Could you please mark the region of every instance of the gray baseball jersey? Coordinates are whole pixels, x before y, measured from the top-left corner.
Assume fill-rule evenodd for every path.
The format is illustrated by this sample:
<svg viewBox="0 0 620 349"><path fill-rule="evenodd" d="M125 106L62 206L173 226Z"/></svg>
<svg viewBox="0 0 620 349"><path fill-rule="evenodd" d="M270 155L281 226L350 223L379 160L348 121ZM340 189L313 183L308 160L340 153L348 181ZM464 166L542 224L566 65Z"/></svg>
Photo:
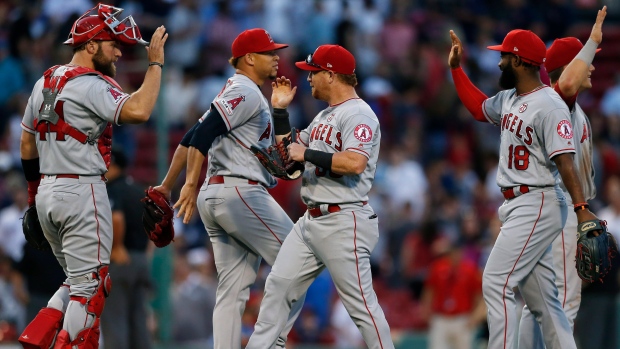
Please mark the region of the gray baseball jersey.
<svg viewBox="0 0 620 349"><path fill-rule="evenodd" d="M548 86L541 87L526 94L516 95L516 89L501 91L495 96L486 100L483 105L485 116L490 122L501 127L501 143L499 167L497 177L497 184L501 187L512 187L522 185L538 187L553 186L559 183L559 174L555 165L551 158L562 153L574 153L575 149L572 128L566 106L560 97Z"/></svg>
<svg viewBox="0 0 620 349"><path fill-rule="evenodd" d="M318 167L306 161L301 191L301 196L304 203L309 206L328 203L336 203L359 202L368 200L368 193L374 180L380 145L380 133L379 122L375 114L367 103L357 97L337 105L331 106L319 113L307 128L300 133L299 140L311 149L331 153L343 151L351 151L366 156L368 160L367 167L363 173L358 176L343 176Z"/></svg>
<svg viewBox="0 0 620 349"><path fill-rule="evenodd" d="M277 182L261 164L249 149L252 144L260 148L268 148L274 141L273 123L268 102L257 85L245 75L236 74L227 81L224 88L215 98L212 103L217 109L224 121L229 132L215 139L208 153L209 161L207 173L207 178L215 175L230 176L235 176L257 181L268 187L274 187ZM209 113L207 111L200 121Z"/></svg>
<svg viewBox="0 0 620 349"><path fill-rule="evenodd" d="M102 133L109 122L118 123L120 112L129 95L123 92L109 81L97 75L82 75L67 82L64 88L58 93L55 106L55 112L71 126L86 135L92 141L84 144L69 136L56 126L49 124L47 133L38 133L36 139L37 147L40 157L40 173L51 175L57 174L100 175L107 173L106 164L99 151L96 141ZM21 126L26 132L35 133L34 120L38 117L43 101L43 88L44 80L42 77L35 85L28 102ZM55 71L54 76L62 76L72 66L61 66Z"/></svg>
<svg viewBox="0 0 620 349"><path fill-rule="evenodd" d="M329 270L339 295L351 317L359 329L368 347L374 349L393 349L394 345L391 338L390 329L373 288L370 266L370 254L376 245L379 237L377 216L366 202L373 181L381 137L378 119L367 103L357 97L329 107L317 115L308 128L300 133L299 141L313 149L331 153L350 151L366 156L368 160L365 170L359 175L340 175L306 162L301 193L303 201L310 206L319 205L321 214L308 212L297 221L292 231L284 242L266 282L264 296L255 329L246 347L250 349L272 348L281 330L285 327L291 307L304 293L313 281L325 268Z"/></svg>
<svg viewBox="0 0 620 349"><path fill-rule="evenodd" d="M561 232L567 218L567 206L565 196L559 185L560 180L557 168L551 158L560 154L575 152L573 132L568 108L558 94L549 87L542 86L528 93L517 95L515 89L503 91L483 102L483 111L489 121L501 127L501 146L497 183L501 187L529 186L529 192L505 201L498 211L502 227L486 265L483 276L483 295L488 308L489 348L513 348L516 340L517 320L516 303L513 288L518 287L528 307L545 329L544 342L548 348L576 348L569 322L557 297L551 244Z"/></svg>

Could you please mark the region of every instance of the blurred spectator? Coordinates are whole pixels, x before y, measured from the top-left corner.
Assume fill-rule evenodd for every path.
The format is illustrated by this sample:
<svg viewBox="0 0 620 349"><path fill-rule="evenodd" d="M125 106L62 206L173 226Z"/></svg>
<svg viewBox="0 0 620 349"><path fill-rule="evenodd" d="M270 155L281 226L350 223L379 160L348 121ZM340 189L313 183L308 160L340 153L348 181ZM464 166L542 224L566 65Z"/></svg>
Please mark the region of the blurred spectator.
<svg viewBox="0 0 620 349"><path fill-rule="evenodd" d="M471 349L476 328L482 319L472 317L474 311L482 301L482 274L475 262L464 258L462 244L458 242L446 247L443 257L431 263L421 299L423 316L429 320L429 349Z"/></svg>
<svg viewBox="0 0 620 349"><path fill-rule="evenodd" d="M604 115L610 118L620 118L620 73L617 73L615 77L615 85L610 88L606 90L600 102L600 108Z"/></svg>
<svg viewBox="0 0 620 349"><path fill-rule="evenodd" d="M168 124L168 130L179 130L184 131L194 125L199 116L196 107L196 103L199 97L199 85L197 79L197 70L193 67L186 66L181 68L176 68L170 69L166 77L167 78L166 87L163 92L162 98L164 109L162 113L165 117ZM200 115L204 112L200 110Z"/></svg>
<svg viewBox="0 0 620 349"><path fill-rule="evenodd" d="M616 176L612 176L606 181L603 193L609 205L605 207L598 212L598 217L603 220L607 220L607 226L610 233L615 237L616 241L620 241L620 177Z"/></svg>
<svg viewBox="0 0 620 349"><path fill-rule="evenodd" d="M186 255L177 256L175 260L174 285L172 291L172 306L173 312L172 327L172 334L174 342L190 346L212 347L212 334L213 310L215 303L215 292L218 285L214 279L211 254L204 248L196 248L188 251Z"/></svg>
<svg viewBox="0 0 620 349"><path fill-rule="evenodd" d="M10 257L15 263L21 261L23 254L23 246L26 242L22 229L21 220L22 217L28 207L27 202L28 196L25 182L23 175L14 171L7 175L5 181L6 188L10 196L13 203L0 211L0 249L5 255Z"/></svg>
<svg viewBox="0 0 620 349"><path fill-rule="evenodd" d="M104 345L110 349L151 349L151 336L147 327L148 314L147 307L151 285L147 248L150 244L144 230L142 219L142 206L139 201L144 197L143 188L135 184L132 178L126 176L125 171L128 165L128 159L120 149L113 149L111 162L107 174L107 189L112 211L113 242L110 260L109 272L113 279L114 288L106 302L106 310L101 317L101 329Z"/></svg>
<svg viewBox="0 0 620 349"><path fill-rule="evenodd" d="M7 256L0 251L0 338L7 336L5 340L8 341L16 340L18 334L25 328L25 309L24 305L27 301L27 297L21 275L13 270L11 258Z"/></svg>
<svg viewBox="0 0 620 349"><path fill-rule="evenodd" d="M339 348L363 348L365 343L361 334L357 327L351 318L339 297L334 303L332 307L331 324L334 334L335 341L334 343L334 347Z"/></svg>
<svg viewBox="0 0 620 349"><path fill-rule="evenodd" d="M335 288L328 270L324 270L314 281L307 290L305 301L300 315L293 328L294 336L291 332L291 340L304 343L324 343L330 339L325 336L328 332L331 303Z"/></svg>
<svg viewBox="0 0 620 349"><path fill-rule="evenodd" d="M184 68L198 64L198 58L200 50L202 25L199 15L197 0L178 0L170 12L167 17L166 26L167 30L170 35L170 41L168 49L168 62L172 65L178 65ZM178 94L183 97L183 92Z"/></svg>

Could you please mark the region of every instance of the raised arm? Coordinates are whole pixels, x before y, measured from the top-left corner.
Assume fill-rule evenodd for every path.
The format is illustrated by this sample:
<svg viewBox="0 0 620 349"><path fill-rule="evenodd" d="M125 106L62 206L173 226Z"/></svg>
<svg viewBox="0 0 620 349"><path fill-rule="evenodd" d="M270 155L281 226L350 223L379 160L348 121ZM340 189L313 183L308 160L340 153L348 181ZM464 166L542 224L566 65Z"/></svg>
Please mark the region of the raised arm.
<svg viewBox="0 0 620 349"><path fill-rule="evenodd" d="M484 115L482 104L488 97L475 86L467 76L460 66L460 62L463 54L463 47L460 40L453 30L450 30L450 34L452 42L452 47L449 56L449 60L448 62L451 69L451 72L459 98L476 120L483 122L488 122Z"/></svg>
<svg viewBox="0 0 620 349"><path fill-rule="evenodd" d="M146 47L149 63L158 63L162 66L155 64L149 64L144 80L140 88L132 94L122 107L119 120L120 123L138 124L148 121L153 110L160 90L161 79L164 60L164 45L168 37L164 26L160 26L154 33L148 47Z"/></svg>
<svg viewBox="0 0 620 349"><path fill-rule="evenodd" d="M605 5L598 13L596 20L591 32L589 39L581 50L577 55L566 67L562 73L558 81L558 86L564 98L570 98L577 94L582 88L584 80L590 75L590 67L598 46L602 41L602 25L607 13L607 9Z"/></svg>

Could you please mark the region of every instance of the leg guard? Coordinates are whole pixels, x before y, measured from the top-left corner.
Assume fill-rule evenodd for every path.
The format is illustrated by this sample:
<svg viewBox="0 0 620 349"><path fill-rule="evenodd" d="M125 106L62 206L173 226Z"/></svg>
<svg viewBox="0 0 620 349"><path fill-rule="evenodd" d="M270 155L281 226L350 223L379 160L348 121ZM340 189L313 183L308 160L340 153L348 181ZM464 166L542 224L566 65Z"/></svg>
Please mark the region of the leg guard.
<svg viewBox="0 0 620 349"><path fill-rule="evenodd" d="M54 341L54 339L59 330L62 326L64 312L53 308L46 307L42 309L32 321L27 326L19 338L19 341L22 345L24 349L49 349Z"/></svg>
<svg viewBox="0 0 620 349"><path fill-rule="evenodd" d="M104 308L105 300L108 296L111 289L111 280L108 274L108 265L100 266L97 271L71 280L72 285L76 285L84 283L90 283L96 280L97 284L90 297L76 296L70 296L71 301L66 313L64 326L64 329L59 333L56 345L54 349L67 349L76 347L82 349L97 349L99 340L100 329L99 328L99 319Z"/></svg>

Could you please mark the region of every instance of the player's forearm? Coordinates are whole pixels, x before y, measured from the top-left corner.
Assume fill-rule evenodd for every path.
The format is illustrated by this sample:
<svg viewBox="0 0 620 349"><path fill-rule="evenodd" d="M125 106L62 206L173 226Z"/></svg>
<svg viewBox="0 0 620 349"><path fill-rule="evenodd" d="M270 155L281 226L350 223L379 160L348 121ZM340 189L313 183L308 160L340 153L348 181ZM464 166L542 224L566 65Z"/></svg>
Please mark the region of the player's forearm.
<svg viewBox="0 0 620 349"><path fill-rule="evenodd" d="M188 148L180 144L175 151L170 167L164 179L161 184L161 186L169 190L171 190L178 178L183 169L186 167L187 161Z"/></svg>
<svg viewBox="0 0 620 349"><path fill-rule="evenodd" d="M461 67L451 69L451 73L453 78L458 97L474 117L477 120L483 122L488 122L483 113L482 104L488 97L475 86L467 76Z"/></svg>
<svg viewBox="0 0 620 349"><path fill-rule="evenodd" d="M555 163L562 178L564 184L571 197L573 203L581 203L585 202L585 198L581 184L579 179L578 174L574 165L573 154L569 153L564 153L566 154L561 154L554 157L553 160Z"/></svg>
<svg viewBox="0 0 620 349"><path fill-rule="evenodd" d="M25 131L22 131L20 145L20 152L21 158L25 160L29 160L34 159L39 157L38 151L36 145L35 135Z"/></svg>
<svg viewBox="0 0 620 349"><path fill-rule="evenodd" d="M162 72L162 68L156 65L151 65L148 69L143 83L141 87L131 95L129 99L125 103L122 108L119 121L122 123L128 123L132 124L143 123L149 120L156 103L160 89Z"/></svg>
<svg viewBox="0 0 620 349"><path fill-rule="evenodd" d="M597 49L598 45L593 40L589 39L574 59L568 64L558 80L559 87L565 97L571 97L578 93L584 81L587 77L589 73L589 69Z"/></svg>
<svg viewBox="0 0 620 349"><path fill-rule="evenodd" d="M205 157L196 147L190 146L187 152L187 167L186 180L185 185L193 186L197 186L198 178L199 180L200 173Z"/></svg>

